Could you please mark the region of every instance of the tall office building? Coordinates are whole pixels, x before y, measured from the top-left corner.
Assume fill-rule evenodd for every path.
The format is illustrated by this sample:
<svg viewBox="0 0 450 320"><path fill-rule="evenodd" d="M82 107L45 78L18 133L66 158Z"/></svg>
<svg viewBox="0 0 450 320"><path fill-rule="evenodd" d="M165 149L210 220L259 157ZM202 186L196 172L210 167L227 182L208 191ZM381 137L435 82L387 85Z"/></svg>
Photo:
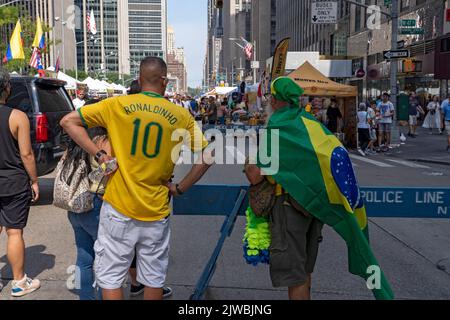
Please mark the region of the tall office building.
<svg viewBox="0 0 450 320"><path fill-rule="evenodd" d="M207 49L204 66L205 67L204 74L204 88L207 89L215 86L218 79L218 72L222 58L223 25L223 9L217 8L216 5L215 0L208 0L208 23L207 27L208 31L207 42Z"/></svg>
<svg viewBox="0 0 450 320"><path fill-rule="evenodd" d="M261 0L257 1L252 1L252 39L256 44L255 50L257 58L260 62L260 72L264 71L266 62L273 54L277 44L276 29L276 0Z"/></svg>
<svg viewBox="0 0 450 320"><path fill-rule="evenodd" d="M222 76L225 75L226 83L233 85L241 81L246 76L252 75L250 62L247 58L242 47L244 43L241 39L243 38L249 41L252 39L251 34L251 8L252 10L251 0L237 0L233 1L224 1L223 12L223 28L222 61L218 71Z"/></svg>
<svg viewBox="0 0 450 320"><path fill-rule="evenodd" d="M153 56L160 57L166 60L167 56L167 0L128 0L129 39L131 67L131 75L137 75L140 61L147 56Z"/></svg>

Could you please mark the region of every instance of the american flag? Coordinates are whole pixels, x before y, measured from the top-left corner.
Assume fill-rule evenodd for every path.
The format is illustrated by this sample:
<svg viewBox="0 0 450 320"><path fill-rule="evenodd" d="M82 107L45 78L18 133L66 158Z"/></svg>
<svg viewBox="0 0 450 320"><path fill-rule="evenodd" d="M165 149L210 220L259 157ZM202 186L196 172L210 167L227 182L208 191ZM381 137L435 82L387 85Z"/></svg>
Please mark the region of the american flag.
<svg viewBox="0 0 450 320"><path fill-rule="evenodd" d="M253 56L253 44L249 42L243 38L241 39L245 42L244 51L248 60L251 60Z"/></svg>
<svg viewBox="0 0 450 320"><path fill-rule="evenodd" d="M40 54L39 49L35 47L33 50L29 65L34 68L37 69L38 69L40 62Z"/></svg>
<svg viewBox="0 0 450 320"><path fill-rule="evenodd" d="M95 18L94 12L92 9L90 15L87 16L87 30L91 32L94 36L95 35L97 34L97 30Z"/></svg>

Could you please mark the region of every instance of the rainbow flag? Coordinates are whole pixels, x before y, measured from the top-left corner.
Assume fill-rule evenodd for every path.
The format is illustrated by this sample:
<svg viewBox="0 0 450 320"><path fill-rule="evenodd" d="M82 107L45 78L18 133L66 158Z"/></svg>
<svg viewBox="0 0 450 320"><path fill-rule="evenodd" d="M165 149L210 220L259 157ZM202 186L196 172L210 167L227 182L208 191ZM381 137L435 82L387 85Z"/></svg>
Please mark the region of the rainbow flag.
<svg viewBox="0 0 450 320"><path fill-rule="evenodd" d="M17 22L9 43L7 51L4 57L3 62L6 63L9 61L16 59L25 59L25 56L23 48L22 30L20 20L17 21Z"/></svg>

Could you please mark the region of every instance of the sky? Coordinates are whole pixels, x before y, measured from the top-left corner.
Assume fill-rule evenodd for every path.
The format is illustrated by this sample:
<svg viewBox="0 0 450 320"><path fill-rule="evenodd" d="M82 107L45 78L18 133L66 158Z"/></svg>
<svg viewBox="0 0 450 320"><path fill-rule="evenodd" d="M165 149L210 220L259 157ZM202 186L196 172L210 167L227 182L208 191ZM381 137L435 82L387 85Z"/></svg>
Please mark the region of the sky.
<svg viewBox="0 0 450 320"><path fill-rule="evenodd" d="M188 86L193 87L197 87L202 85L203 71L203 67L206 51L207 27L207 0L168 0L168 24L174 28L175 34L175 43L176 47L184 47L185 51L188 76Z"/></svg>

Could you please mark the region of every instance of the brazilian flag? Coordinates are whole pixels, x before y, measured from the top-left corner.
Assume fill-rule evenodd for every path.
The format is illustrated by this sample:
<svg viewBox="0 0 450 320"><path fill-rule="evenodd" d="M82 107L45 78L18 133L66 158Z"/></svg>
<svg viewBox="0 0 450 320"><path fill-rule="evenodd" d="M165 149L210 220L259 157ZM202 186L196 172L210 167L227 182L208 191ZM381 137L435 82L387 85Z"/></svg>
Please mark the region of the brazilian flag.
<svg viewBox="0 0 450 320"><path fill-rule="evenodd" d="M279 110L272 115L268 125L267 136L262 139L260 147L272 161L272 165L278 161L279 165L278 171L270 172L268 168L269 164L259 156L258 165L266 174L270 174L305 210L324 223L332 227L346 242L348 249L348 261L350 273L357 275L367 280L372 274L369 267L380 267L371 250L369 243L368 221L364 204L348 152L334 135L311 115L295 106L290 106ZM395 297L383 273L381 271L381 286L372 290L376 299L385 300L390 300ZM279 150L275 150L270 142L274 135L279 136Z"/></svg>

